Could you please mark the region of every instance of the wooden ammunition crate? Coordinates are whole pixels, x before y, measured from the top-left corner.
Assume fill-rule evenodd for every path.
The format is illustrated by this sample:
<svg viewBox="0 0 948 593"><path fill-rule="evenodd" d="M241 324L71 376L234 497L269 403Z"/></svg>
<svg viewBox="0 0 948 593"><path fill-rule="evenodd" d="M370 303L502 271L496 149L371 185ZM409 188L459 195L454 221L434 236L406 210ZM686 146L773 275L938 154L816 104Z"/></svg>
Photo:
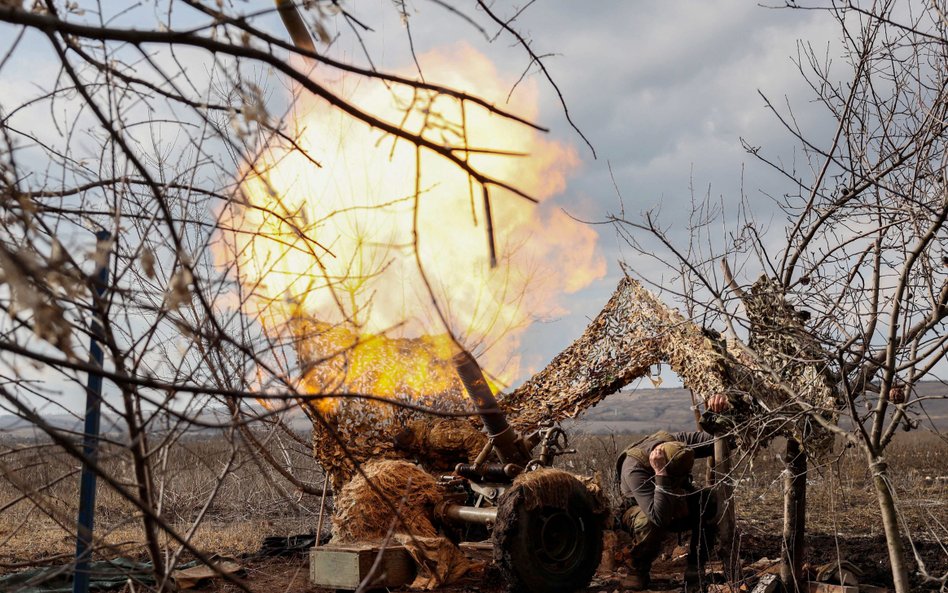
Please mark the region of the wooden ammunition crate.
<svg viewBox="0 0 948 593"><path fill-rule="evenodd" d="M389 588L406 586L414 580L416 571L414 561L403 546L389 546L384 548L368 545L348 545L328 544L310 549L310 581L314 586L334 589L355 590L366 577L373 573L368 585L372 588ZM378 564L373 572L372 568L378 559Z"/></svg>

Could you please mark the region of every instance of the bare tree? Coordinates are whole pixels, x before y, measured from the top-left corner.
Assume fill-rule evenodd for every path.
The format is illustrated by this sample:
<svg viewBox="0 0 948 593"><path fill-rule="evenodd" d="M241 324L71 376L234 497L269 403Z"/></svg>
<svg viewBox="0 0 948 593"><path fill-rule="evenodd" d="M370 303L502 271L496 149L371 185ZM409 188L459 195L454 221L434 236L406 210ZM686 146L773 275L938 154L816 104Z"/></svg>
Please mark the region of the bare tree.
<svg viewBox="0 0 948 593"><path fill-rule="evenodd" d="M784 215L771 229L754 216L762 207L745 197L735 203L697 202L688 241L684 243L651 212L641 222L623 213L613 217L617 229L632 245L677 270L686 289L679 293L695 320L727 331L729 349L746 356L779 388L793 396L794 405L770 412L776 418L804 418L814 429L831 431L862 451L875 485L896 591L910 591L912 535L900 519L899 500L884 452L900 429L912 430L925 423L925 399L912 389L922 378L943 378L948 310L946 135L948 67L948 41L943 3L876 3L867 9L859 3L835 2L825 12L838 21L843 65L831 58L836 49L821 51L801 41L797 63L819 103L835 123L835 129L809 128L787 107L782 109L763 96L766 105L798 143L805 161L791 161L745 142L749 154L781 175L789 189L769 201ZM802 529L805 459L793 449L799 444L807 456L819 456L820 445L806 428L792 430L788 450L788 537ZM947 575L930 575L919 554L913 556L922 579L945 584ZM641 239L641 231L659 239L663 249L654 250ZM768 309L754 308L766 300L776 304ZM719 221L733 231L716 231ZM791 569L786 580L797 581Z"/></svg>
<svg viewBox="0 0 948 593"><path fill-rule="evenodd" d="M375 68L370 54L348 63L331 58L332 29L349 28L359 40L372 26L335 0L305 3L305 24L289 2L241 8L225 3L173 0L155 6L148 22L145 8L107 14L99 3L47 1L0 3L0 22L13 36L4 40L0 75L37 50L57 65L50 80L32 80L33 91L20 84L0 106L0 273L0 408L33 424L45 439L36 449L51 457L83 461L140 525L159 591L170 587L169 575L184 552L211 563L196 533L219 505L232 475L247 467L259 472L266 496L278 496L291 509L311 508L313 497L326 494L326 478L299 457L310 445L284 423L286 411L303 405L314 424L325 425L325 410L317 402L329 397L374 397L370 394L346 393L346 386L301 384L314 362L297 349L299 336L267 331L267 312L258 297L262 292L240 268L248 261L234 248L254 248L244 238L255 231L234 223L244 216L278 221L289 254L302 253L311 261L305 274L335 295L338 326L357 327L366 302L355 308L346 298L360 275L326 273L333 246L321 243L317 224L278 199L257 202L247 193L248 182L258 182L267 194L274 146L286 148L314 168L321 167L321 146L300 145L301 129L292 123L292 111L305 101L354 125L366 126L386 142L410 144L419 160L430 154L468 177L472 206L478 198L485 258L502 265L505 255L497 244L490 205L507 200L536 201L516 184L483 171L476 155L515 159L504 147L472 146L463 125L437 120L436 101L448 102L468 116L475 110L535 132L542 128L471 93ZM19 443L0 450L0 472L16 493L1 510L26 502L70 533L75 520L52 503L59 484L75 484L74 463L45 466L55 474L35 482L26 478L35 460ZM63 394L84 392L89 373L104 378L106 417L120 419L117 430L103 436L101 456L91 459L76 443L77 432L49 419L54 412L71 413ZM176 515L175 484L187 472L173 461L194 429L216 430L226 443L214 462L194 453L204 471L216 476L201 500L184 516ZM430 120L420 127L370 111L326 82L342 76L380 86L394 97L413 96L406 112L424 112ZM432 1L430 9L450 11L460 28L487 35L472 17L445 3ZM261 22L278 13L288 23L293 42L267 32ZM95 552L116 551L109 534L96 534ZM416 209L423 187L412 196L391 196ZM102 366L89 353L92 340L106 352ZM503 33L512 25L481 5ZM408 35L411 16L401 2L391 8L402 13ZM103 284L94 274L105 265L110 279ZM292 90L283 97L272 95L281 86ZM266 305L286 305L271 294ZM111 238L96 242L100 230Z"/></svg>

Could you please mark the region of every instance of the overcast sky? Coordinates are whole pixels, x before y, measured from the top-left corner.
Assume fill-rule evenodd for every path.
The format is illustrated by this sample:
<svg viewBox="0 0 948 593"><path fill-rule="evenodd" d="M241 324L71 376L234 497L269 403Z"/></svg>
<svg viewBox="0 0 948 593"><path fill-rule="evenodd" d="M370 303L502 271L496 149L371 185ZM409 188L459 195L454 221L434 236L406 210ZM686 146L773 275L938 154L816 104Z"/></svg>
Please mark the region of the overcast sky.
<svg viewBox="0 0 948 593"><path fill-rule="evenodd" d="M774 10L741 0L657 2L547 0L530 4L517 20L515 26L529 38L536 54L551 54L544 62L560 89L574 120L596 149L597 159L567 123L553 88L532 68L540 98L539 123L551 129L550 136L574 145L582 163L554 204L585 220L601 220L620 209L617 186L629 217L658 206L673 232L680 232L691 201L691 187L735 205L742 187L763 220L776 215L763 194L779 195L790 188L744 151L740 139L788 162L795 157L793 140L764 105L760 91L779 104L792 104L801 126L819 138L824 116L809 103L812 93L794 63L800 40L832 53L838 36L836 21L821 11ZM538 368L577 337L609 297L621 274L617 261L623 259L661 282L661 272L626 249L608 226L600 226L600 248L608 264L607 275L567 300L568 315L532 326L522 342L525 370ZM417 54L466 42L488 56L513 81L528 66L529 58L506 34L490 42L474 28L435 3L419 0L408 3L408 19ZM410 62L406 31L395 4L388 0L350 2L353 13L376 29L364 36L377 67L400 69ZM31 81L56 75L57 63L47 41L40 35L29 35L13 60L0 75L10 104L36 90ZM121 25L152 26L157 15L154 2L144 2L115 21ZM361 52L347 28L341 27L332 52L362 63ZM447 1L475 17L492 37L498 31L470 3ZM258 19L256 23L282 37L287 36L273 15ZM495 2L494 9L506 18L524 3ZM272 6L264 1L235 4L249 13ZM128 3L104 2L104 13L112 15L129 7ZM12 39L13 28L0 25L0 39Z"/></svg>
<svg viewBox="0 0 948 593"><path fill-rule="evenodd" d="M777 216L765 194L778 195L792 188L744 151L740 138L789 163L794 157L794 140L768 110L759 92L779 105L792 105L799 124L819 138L833 133L826 116L811 104L812 92L795 64L799 42L806 42L838 61L838 25L826 12L777 10L742 1L631 2L619 0L589 3L560 1L535 2L515 21L537 54L556 53L544 62L565 97L571 116L596 149L597 160L568 125L554 91L533 68L541 98L540 123L551 128L552 136L575 144L583 164L554 203L584 219L599 220L619 211L620 203L610 175L610 166L629 217L657 207L672 233L684 233L683 220L690 208L692 184L699 198L707 193L735 207L742 187L762 220ZM605 302L622 274L616 262L622 258L660 283L662 271L651 261L635 256L607 226L598 227L601 247L609 264L607 276L568 300L570 314L551 322L532 325L524 339L524 363L540 366L579 335ZM416 1L410 22L417 52L453 43L465 28L455 17L428 3ZM530 61L504 34L491 44L470 30L464 38L495 61L499 68L516 78ZM397 20L375 34L373 41L389 66L400 67L405 53L405 31ZM497 12L508 15L516 12L505 3L496 3ZM484 25L492 36L497 27Z"/></svg>
<svg viewBox="0 0 948 593"><path fill-rule="evenodd" d="M785 182L744 152L741 139L788 163L794 159L794 141L767 109L759 92L780 106L791 105L800 125L818 137L830 124L811 103L812 93L795 62L801 40L836 60L838 24L825 12L772 9L741 0L665 2L613 1L581 2L549 1L531 3L514 22L538 55L554 54L543 61L561 91L573 119L594 146L597 159L569 126L554 90L533 67L530 71L540 92L539 123L550 128L552 137L575 145L582 162L565 191L544 207L561 207L584 220L601 220L620 209L619 191L629 218L658 207L672 234L682 234L694 187L699 198L707 193L735 207L742 188L763 222L776 215L765 195L781 195ZM663 271L654 262L637 256L606 226L600 226L600 246L608 264L608 275L566 300L570 313L551 321L532 325L523 339L524 370L537 369L578 336L609 297L622 273L617 262L622 259L661 284ZM462 40L491 58L501 71L514 81L529 64L529 58L508 34L489 40L449 12L430 2L408 2L410 27L416 53L447 47ZM376 28L364 38L377 66L401 69L410 55L405 27L391 1L355 3L353 12ZM333 52L360 62L361 50L343 27ZM491 38L499 30L467 2L454 4L481 23ZM498 2L492 6L505 19L526 3Z"/></svg>

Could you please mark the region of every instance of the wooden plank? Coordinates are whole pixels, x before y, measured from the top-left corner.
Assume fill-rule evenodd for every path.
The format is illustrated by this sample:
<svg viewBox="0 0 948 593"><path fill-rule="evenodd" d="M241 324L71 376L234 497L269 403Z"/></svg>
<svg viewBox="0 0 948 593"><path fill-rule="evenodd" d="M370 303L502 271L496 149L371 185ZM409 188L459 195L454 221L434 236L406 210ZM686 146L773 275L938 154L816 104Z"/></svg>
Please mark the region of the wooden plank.
<svg viewBox="0 0 948 593"><path fill-rule="evenodd" d="M759 581L751 593L775 593L780 585L776 574L765 574Z"/></svg>
<svg viewBox="0 0 948 593"><path fill-rule="evenodd" d="M458 547L463 551L488 551L493 550L493 545L491 541L487 540L488 541L472 542L461 542Z"/></svg>
<svg viewBox="0 0 948 593"><path fill-rule="evenodd" d="M313 586L349 590L355 590L369 575L378 559L378 564L368 583L370 587L401 587L409 584L414 580L416 571L414 562L405 548L401 546L390 546L383 549L375 546L363 545L336 545L330 544L311 549L310 554L310 580Z"/></svg>
<svg viewBox="0 0 948 593"><path fill-rule="evenodd" d="M891 590L885 587L871 585L861 584L860 583L859 588L860 593L890 593Z"/></svg>

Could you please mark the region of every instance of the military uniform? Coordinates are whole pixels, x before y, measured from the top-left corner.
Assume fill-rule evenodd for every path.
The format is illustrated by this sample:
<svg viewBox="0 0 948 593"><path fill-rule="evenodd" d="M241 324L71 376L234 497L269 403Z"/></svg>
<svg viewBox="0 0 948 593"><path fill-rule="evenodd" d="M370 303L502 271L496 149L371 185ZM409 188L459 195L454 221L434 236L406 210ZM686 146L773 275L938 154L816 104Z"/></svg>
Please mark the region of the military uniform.
<svg viewBox="0 0 948 593"><path fill-rule="evenodd" d="M713 497L709 489L698 489L692 484L691 472L695 458L710 457L713 453L713 437L703 432L671 433L660 431L630 446L618 458L616 467L620 490L627 506L620 518L622 525L633 537L631 576L641 581L641 589L648 586L650 566L660 552L664 540L671 533L691 532L686 580L697 578L699 564L705 560L713 537L713 525L707 524L716 511ZM656 476L648 458L656 447L663 447L668 461L664 471L668 475Z"/></svg>

